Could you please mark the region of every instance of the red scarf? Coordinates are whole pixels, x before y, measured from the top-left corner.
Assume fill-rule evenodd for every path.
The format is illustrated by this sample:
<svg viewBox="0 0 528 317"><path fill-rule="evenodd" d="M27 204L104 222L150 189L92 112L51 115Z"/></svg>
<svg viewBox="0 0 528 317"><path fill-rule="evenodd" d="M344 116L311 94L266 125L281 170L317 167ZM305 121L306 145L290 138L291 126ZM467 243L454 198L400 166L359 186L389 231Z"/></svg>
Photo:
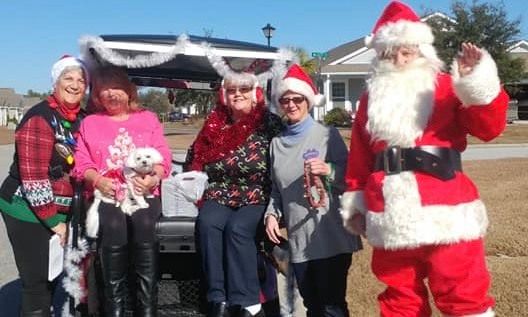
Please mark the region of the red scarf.
<svg viewBox="0 0 528 317"><path fill-rule="evenodd" d="M242 118L237 122L229 126L230 117L226 106L218 103L206 120L202 129L193 144L193 159L191 165L191 169L201 171L204 165L208 163L217 161L223 158L240 145L258 128L262 125L266 109L263 103L259 103L250 113Z"/></svg>
<svg viewBox="0 0 528 317"><path fill-rule="evenodd" d="M49 105L52 109L56 109L65 119L71 122L75 121L80 110L81 109L80 104L81 103L77 104L75 108L70 108L65 105L64 104L59 102L59 101L55 96L54 94L47 97L47 102L48 100Z"/></svg>

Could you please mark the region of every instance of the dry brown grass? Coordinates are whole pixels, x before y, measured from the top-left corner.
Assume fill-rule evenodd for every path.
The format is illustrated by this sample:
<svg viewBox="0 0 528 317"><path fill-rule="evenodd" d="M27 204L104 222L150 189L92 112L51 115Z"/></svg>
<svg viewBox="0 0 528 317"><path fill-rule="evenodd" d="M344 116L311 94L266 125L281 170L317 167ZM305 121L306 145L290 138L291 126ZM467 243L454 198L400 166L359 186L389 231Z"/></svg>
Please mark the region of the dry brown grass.
<svg viewBox="0 0 528 317"><path fill-rule="evenodd" d="M528 306L528 217L526 213L526 194L528 190L528 159L509 159L507 160L474 161L464 162L464 168L479 188L482 198L487 205L490 222L486 243L487 262L493 278L491 293L496 298L497 304L496 308L497 316L506 316L510 317L527 316ZM351 316L379 316L376 297L384 288L370 272L369 264L371 255L371 248L367 246L363 251L354 256L353 263L348 276L348 300ZM434 316L440 316L437 311Z"/></svg>
<svg viewBox="0 0 528 317"><path fill-rule="evenodd" d="M500 136L488 143L497 144L507 144L524 143L528 142L528 124L508 124L505 130ZM484 142L478 139L473 137L469 137L468 140L469 144L482 144L486 142Z"/></svg>
<svg viewBox="0 0 528 317"><path fill-rule="evenodd" d="M191 134L173 134L169 135L165 135L170 148L173 149L185 150L188 149L191 144L194 140L196 136L197 135Z"/></svg>

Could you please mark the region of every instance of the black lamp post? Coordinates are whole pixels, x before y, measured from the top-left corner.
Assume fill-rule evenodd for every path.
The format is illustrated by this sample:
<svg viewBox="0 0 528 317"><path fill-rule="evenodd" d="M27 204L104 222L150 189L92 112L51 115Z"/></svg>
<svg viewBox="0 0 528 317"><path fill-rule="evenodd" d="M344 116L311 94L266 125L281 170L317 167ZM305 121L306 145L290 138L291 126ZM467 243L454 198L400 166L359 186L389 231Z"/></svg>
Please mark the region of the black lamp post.
<svg viewBox="0 0 528 317"><path fill-rule="evenodd" d="M273 35L273 33L275 30L275 28L268 23L267 24L267 25L262 28L263 33L264 35L267 39L267 44L269 48L270 46L270 40Z"/></svg>

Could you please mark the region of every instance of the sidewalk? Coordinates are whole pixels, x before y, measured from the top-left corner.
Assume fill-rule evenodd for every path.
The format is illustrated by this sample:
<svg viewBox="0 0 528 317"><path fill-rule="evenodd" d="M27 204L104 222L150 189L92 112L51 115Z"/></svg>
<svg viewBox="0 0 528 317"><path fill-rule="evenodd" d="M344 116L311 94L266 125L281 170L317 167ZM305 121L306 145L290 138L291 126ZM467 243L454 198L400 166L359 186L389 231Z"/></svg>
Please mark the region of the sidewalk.
<svg viewBox="0 0 528 317"><path fill-rule="evenodd" d="M14 130L10 130L5 127L0 127L0 145L2 145L14 143Z"/></svg>

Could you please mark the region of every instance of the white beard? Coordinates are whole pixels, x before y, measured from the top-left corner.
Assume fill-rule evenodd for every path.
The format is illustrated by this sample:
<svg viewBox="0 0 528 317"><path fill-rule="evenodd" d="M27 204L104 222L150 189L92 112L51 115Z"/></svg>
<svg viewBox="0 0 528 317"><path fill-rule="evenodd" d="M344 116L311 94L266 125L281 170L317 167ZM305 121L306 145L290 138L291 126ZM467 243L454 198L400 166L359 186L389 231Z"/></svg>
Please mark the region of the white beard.
<svg viewBox="0 0 528 317"><path fill-rule="evenodd" d="M433 101L437 70L433 65L424 58L418 58L403 69L397 69L390 61L382 60L375 61L374 72L367 82L368 88L368 116L367 129L373 140L384 140L390 146L410 147L415 146L415 140L421 137L431 115L434 105Z"/></svg>

